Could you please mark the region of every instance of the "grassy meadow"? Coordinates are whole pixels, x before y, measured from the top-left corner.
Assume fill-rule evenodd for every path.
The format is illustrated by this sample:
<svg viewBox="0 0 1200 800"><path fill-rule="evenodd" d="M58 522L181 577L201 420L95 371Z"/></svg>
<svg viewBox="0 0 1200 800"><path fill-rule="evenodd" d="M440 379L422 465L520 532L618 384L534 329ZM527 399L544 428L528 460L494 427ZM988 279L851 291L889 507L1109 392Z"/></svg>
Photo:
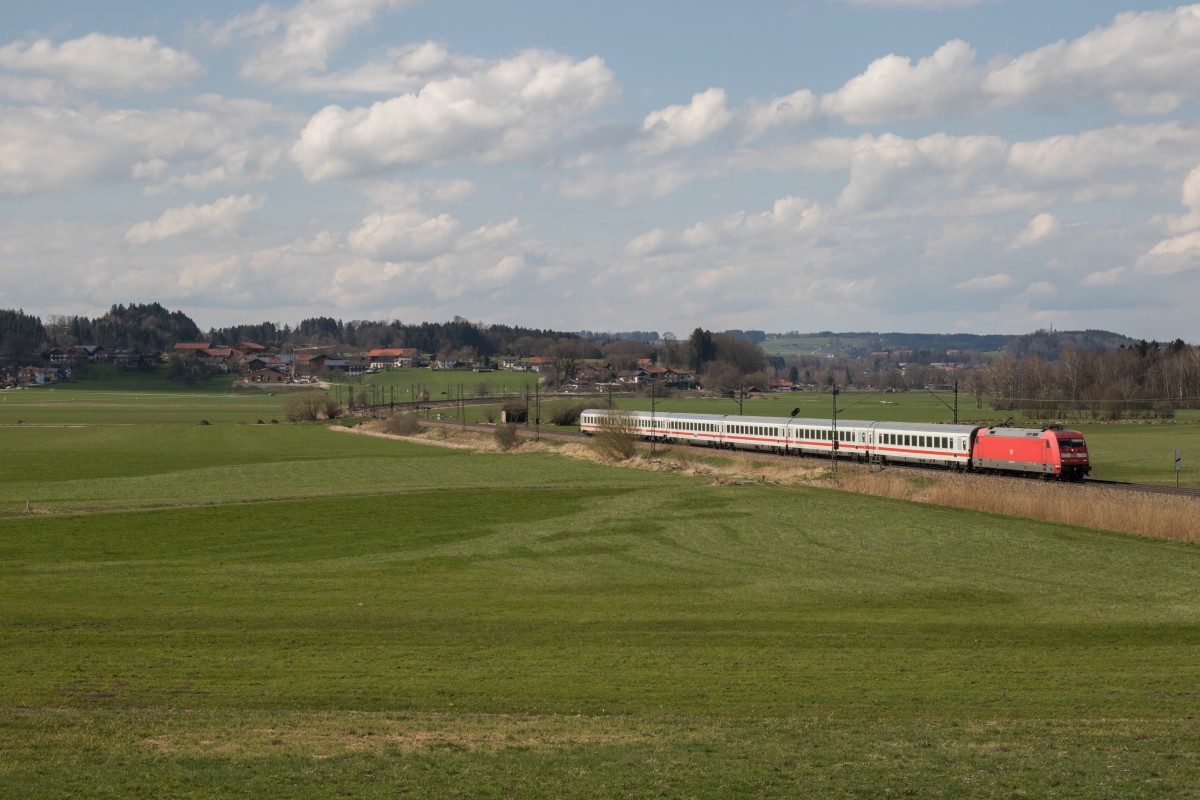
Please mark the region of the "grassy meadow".
<svg viewBox="0 0 1200 800"><path fill-rule="evenodd" d="M111 386L39 407L33 391L5 395L0 410L0 723L1 797L685 797L1200 797L1200 547L916 503L763 482L721 482L682 471L636 471L563 456L547 445L505 453L434 447L310 425L269 424L281 399L201 388L124 397Z"/></svg>

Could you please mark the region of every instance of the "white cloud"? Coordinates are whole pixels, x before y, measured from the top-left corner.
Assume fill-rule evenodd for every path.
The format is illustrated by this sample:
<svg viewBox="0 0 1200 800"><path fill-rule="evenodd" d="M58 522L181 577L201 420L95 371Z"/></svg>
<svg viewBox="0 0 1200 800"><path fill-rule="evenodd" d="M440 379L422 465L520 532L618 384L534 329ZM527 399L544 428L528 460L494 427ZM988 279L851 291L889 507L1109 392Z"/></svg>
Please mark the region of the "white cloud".
<svg viewBox="0 0 1200 800"><path fill-rule="evenodd" d="M416 0L304 0L287 9L269 3L263 4L252 11L239 13L220 26L209 26L208 33L215 43L224 44L235 38L255 39L254 54L243 66L243 75L254 80L274 82L297 78L311 72L324 70L331 56L344 47L352 34L371 23L382 12L401 9L413 5Z"/></svg>
<svg viewBox="0 0 1200 800"><path fill-rule="evenodd" d="M785 125L801 125L814 119L819 109L819 101L812 91L803 89L782 97L774 98L766 103L752 104L745 114L744 127L745 125L744 139L754 139L773 127Z"/></svg>
<svg viewBox="0 0 1200 800"><path fill-rule="evenodd" d="M1137 272L1150 275L1172 275L1200 268L1200 230L1161 241L1137 261L1135 268Z"/></svg>
<svg viewBox="0 0 1200 800"><path fill-rule="evenodd" d="M1072 182L1093 182L1109 171L1141 167L1160 169L1178 169L1194 165L1196 152L1200 145L1200 130L1174 122L1135 126L1122 125L1087 131L1079 134L1051 136L1035 141L1014 143L1011 148L1010 167L1019 179L1033 185Z"/></svg>
<svg viewBox="0 0 1200 800"><path fill-rule="evenodd" d="M61 86L59 82L49 78L28 78L0 75L0 94L22 103L46 104L61 102L67 94Z"/></svg>
<svg viewBox="0 0 1200 800"><path fill-rule="evenodd" d="M204 160L206 166L198 171L190 171L147 188L146 193L152 195L182 189L193 191L205 190L215 186L229 186L259 183L268 180L283 159L282 147L268 140L261 142L232 142L220 146ZM135 165L133 177L160 180L162 160L158 159L153 162L157 174L141 174Z"/></svg>
<svg viewBox="0 0 1200 800"><path fill-rule="evenodd" d="M431 82L420 91L354 109L328 105L310 119L290 153L310 181L362 176L384 169L466 161L493 163L530 157L567 135L587 113L599 107L615 95L613 76L599 57L576 62L551 52L530 50L466 76Z"/></svg>
<svg viewBox="0 0 1200 800"><path fill-rule="evenodd" d="M992 275L980 276L955 284L955 289L972 290L983 290L985 291L1003 288L1011 284L1013 280L1012 276L1006 273L1000 273Z"/></svg>
<svg viewBox="0 0 1200 800"><path fill-rule="evenodd" d="M186 189L207 189L216 185L233 186L263 181L274 174L282 157L283 143L274 136L256 135L257 128L288 123L288 118L269 105L253 101L229 101L205 94L195 99L196 109L104 109L90 104L79 110L49 106L18 108L0 107L0 194L29 194L108 183L148 181L147 194Z"/></svg>
<svg viewBox="0 0 1200 800"><path fill-rule="evenodd" d="M471 181L459 179L445 181L423 180L405 182L401 181L389 181L367 182L360 186L361 191L373 206L391 209L414 209L431 202L440 204L458 202L470 197L476 190L476 185Z"/></svg>
<svg viewBox="0 0 1200 800"><path fill-rule="evenodd" d="M1188 209L1188 213L1184 215L1172 215L1165 218L1160 221L1168 231L1175 233L1184 233L1200 228L1200 166L1189 172L1183 183L1181 193L1181 204Z"/></svg>
<svg viewBox="0 0 1200 800"><path fill-rule="evenodd" d="M1175 110L1184 100L1200 98L1200 4L1170 10L1121 13L1110 26L1097 28L1072 42L1062 40L1020 56L989 74L983 88L1001 103L1034 102L1039 105L1076 103L1081 99L1105 99L1122 112L1130 114L1161 114Z"/></svg>
<svg viewBox="0 0 1200 800"><path fill-rule="evenodd" d="M722 249L752 243L759 246L773 238L785 238L793 242L818 236L828 230L828 215L819 204L801 197L787 196L776 200L768 210L757 212L738 211L723 217L698 222L677 233L661 228L655 228L636 237L626 244L624 253L636 259L673 253L694 252L709 255Z"/></svg>
<svg viewBox="0 0 1200 800"><path fill-rule="evenodd" d="M128 38L92 33L82 38L66 41L58 45L44 38L31 42L18 41L0 48L0 67L13 71L40 72L55 78L75 89L86 90L128 90L159 91L193 82L202 76L204 70L198 61L189 54L161 45L155 37Z"/></svg>
<svg viewBox="0 0 1200 800"><path fill-rule="evenodd" d="M912 141L889 133L878 137L864 136L856 140L850 167L850 179L838 199L838 209L848 212L864 212L883 207L901 193L928 192L957 188L960 193L981 175L993 174L1003 167L1008 153L1008 144L996 137L980 136L956 137L938 133Z"/></svg>
<svg viewBox="0 0 1200 800"><path fill-rule="evenodd" d="M695 94L688 105L675 105L652 112L644 118L642 128L647 137L640 146L652 154L658 154L677 148L693 146L724 130L734 117L727 107L725 91L718 88L710 88L702 92Z"/></svg>
<svg viewBox="0 0 1200 800"><path fill-rule="evenodd" d="M641 169L629 171L611 172L600 168L590 169L582 174L561 179L558 183L558 189L564 197L575 199L605 199L618 207L628 206L646 198L662 198L695 180L696 175L693 169L677 161L656 162Z"/></svg>
<svg viewBox="0 0 1200 800"><path fill-rule="evenodd" d="M146 175L147 165L159 165L159 160L197 159L243 134L234 121L215 117L205 112L170 109L152 111L130 110L106 111L90 107L83 111L49 107L0 108L0 194L25 194L106 181L127 181L136 170Z"/></svg>
<svg viewBox="0 0 1200 800"><path fill-rule="evenodd" d="M838 300L845 302L861 301L872 293L876 284L876 278L856 279L820 278L811 282L808 286L808 292L818 297Z"/></svg>
<svg viewBox="0 0 1200 800"><path fill-rule="evenodd" d="M294 88L310 92L357 92L381 94L393 94L417 91L428 82L471 73L480 69L485 63L482 59L453 55L438 43L428 41L391 49L385 60L364 64L354 69L333 73L306 75L293 80Z"/></svg>
<svg viewBox="0 0 1200 800"><path fill-rule="evenodd" d="M502 257L491 267L482 271L475 279L490 285L504 284L517 279L526 271L527 266L525 258L521 255L508 255Z"/></svg>
<svg viewBox="0 0 1200 800"><path fill-rule="evenodd" d="M348 241L353 252L373 259L395 261L426 260L452 248L462 225L447 213L431 217L414 210L373 214L364 219L360 226L349 234Z"/></svg>
<svg viewBox="0 0 1200 800"><path fill-rule="evenodd" d="M663 229L657 228L636 237L626 245L625 252L631 256L644 257L661 253L667 245L669 240L669 234Z"/></svg>
<svg viewBox="0 0 1200 800"><path fill-rule="evenodd" d="M823 113L842 118L853 124L867 124L896 119L904 119L957 112L975 105L981 78L973 64L975 51L962 40L953 40L943 45L930 57L922 59L914 66L909 58L892 54L876 60L860 75L850 80L838 91L821 97L820 106Z"/></svg>
<svg viewBox="0 0 1200 800"><path fill-rule="evenodd" d="M1013 249L1025 248L1047 239L1057 236L1061 231L1061 222L1052 214L1044 212L1035 216L1020 233L1016 236L1011 245Z"/></svg>
<svg viewBox="0 0 1200 800"><path fill-rule="evenodd" d="M475 250L507 244L519 233L523 230L520 220L515 217L504 222L491 225L484 225L462 236L457 244L458 250L463 251Z"/></svg>
<svg viewBox="0 0 1200 800"><path fill-rule="evenodd" d="M1106 102L1125 115L1168 114L1186 102L1200 100L1200 4L1160 11L1132 12L1117 15L1109 26L1098 27L1077 39L1060 41L984 67L975 66L975 50L963 40L950 40L914 65L910 58L893 54L874 60L866 70L820 100L820 113L859 125L1024 105L1041 110L1064 110L1084 102ZM941 0L862 0L861 5L945 7L972 4ZM753 109L746 114L750 131L762 128L761 110Z"/></svg>
<svg viewBox="0 0 1200 800"><path fill-rule="evenodd" d="M139 223L129 228L124 237L128 243L142 245L184 235L196 233L215 234L228 234L236 230L247 215L264 207L266 198L262 196L242 195L222 198L210 204L202 205L189 204L178 208L168 209L156 221Z"/></svg>
<svg viewBox="0 0 1200 800"><path fill-rule="evenodd" d="M1083 286L1110 286L1119 283L1126 275L1129 272L1125 266L1118 266L1108 270L1100 271L1096 271L1088 274L1081 282Z"/></svg>

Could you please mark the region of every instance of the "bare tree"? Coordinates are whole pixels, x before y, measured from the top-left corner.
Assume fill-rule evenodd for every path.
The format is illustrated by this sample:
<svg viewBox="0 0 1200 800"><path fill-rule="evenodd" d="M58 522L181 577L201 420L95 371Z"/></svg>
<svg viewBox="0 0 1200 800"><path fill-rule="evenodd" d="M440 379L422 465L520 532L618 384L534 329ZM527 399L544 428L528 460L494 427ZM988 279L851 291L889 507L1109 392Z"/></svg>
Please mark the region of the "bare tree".
<svg viewBox="0 0 1200 800"><path fill-rule="evenodd" d="M593 446L597 453L606 459L619 461L631 458L636 452L637 437L635 424L629 411L610 410L602 417L596 434L593 439Z"/></svg>

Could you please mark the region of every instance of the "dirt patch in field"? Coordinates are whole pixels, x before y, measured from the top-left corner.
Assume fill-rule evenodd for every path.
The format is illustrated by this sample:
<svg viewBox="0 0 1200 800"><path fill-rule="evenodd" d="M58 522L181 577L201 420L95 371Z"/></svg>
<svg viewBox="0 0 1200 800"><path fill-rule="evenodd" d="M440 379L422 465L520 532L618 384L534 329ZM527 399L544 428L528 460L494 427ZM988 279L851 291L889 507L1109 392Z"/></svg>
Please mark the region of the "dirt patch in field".
<svg viewBox="0 0 1200 800"><path fill-rule="evenodd" d="M267 757L289 752L321 760L349 753L410 752L448 750L495 751L506 748L541 749L653 741L657 735L643 726L635 726L620 718L516 715L487 715L421 714L399 717L374 712L290 717L270 726L196 727L141 738L140 746L156 753L189 756L236 754L240 757Z"/></svg>

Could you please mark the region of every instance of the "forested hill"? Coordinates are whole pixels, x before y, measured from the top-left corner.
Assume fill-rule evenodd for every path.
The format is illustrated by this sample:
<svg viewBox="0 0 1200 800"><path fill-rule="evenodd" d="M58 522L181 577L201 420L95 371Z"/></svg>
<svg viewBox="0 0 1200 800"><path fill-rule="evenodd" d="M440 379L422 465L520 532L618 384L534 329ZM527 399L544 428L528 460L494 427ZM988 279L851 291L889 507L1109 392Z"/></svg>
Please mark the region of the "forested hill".
<svg viewBox="0 0 1200 800"><path fill-rule="evenodd" d="M1098 330L1072 331L1039 331L1014 338L1007 346L1007 351L1018 357L1036 355L1048 360L1055 360L1063 350L1115 350L1121 347L1135 347L1138 343L1129 337L1108 331Z"/></svg>
<svg viewBox="0 0 1200 800"><path fill-rule="evenodd" d="M818 352L837 355L861 355L868 352L894 350L910 350L917 354L951 351L974 351L983 353L1008 352L1015 356L1037 355L1048 360L1056 359L1061 351L1070 349L1085 350L1115 350L1123 346L1132 348L1138 342L1121 334L1103 330L1061 331L1041 330L1024 335L1004 334L871 332L862 331L801 333L770 334L762 346L769 352L788 353L788 344L800 352Z"/></svg>
<svg viewBox="0 0 1200 800"><path fill-rule="evenodd" d="M589 342L628 339L646 342L658 341L658 333L645 331L603 334L587 331L576 333L495 324L485 325L457 317L450 322L406 324L398 321L348 321L325 317L308 318L295 327L267 322L203 330L183 311L171 311L155 303L116 305L99 318L53 315L46 321L20 311L0 309L0 355L12 360L55 346L98 344L110 349L168 350L179 342L207 341L229 345L243 340L268 345L340 345L346 349L363 350L380 347L411 347L427 353L457 353L487 356L508 352L530 353ZM759 330L723 332L761 345L769 355L825 354L830 355L864 355L873 351L904 349L928 355L949 351L1006 352L1018 357L1034 355L1054 361L1063 350L1112 350L1141 344L1127 336L1103 330L1065 331L1039 331L1022 335L985 335L964 333L834 332L768 334Z"/></svg>

